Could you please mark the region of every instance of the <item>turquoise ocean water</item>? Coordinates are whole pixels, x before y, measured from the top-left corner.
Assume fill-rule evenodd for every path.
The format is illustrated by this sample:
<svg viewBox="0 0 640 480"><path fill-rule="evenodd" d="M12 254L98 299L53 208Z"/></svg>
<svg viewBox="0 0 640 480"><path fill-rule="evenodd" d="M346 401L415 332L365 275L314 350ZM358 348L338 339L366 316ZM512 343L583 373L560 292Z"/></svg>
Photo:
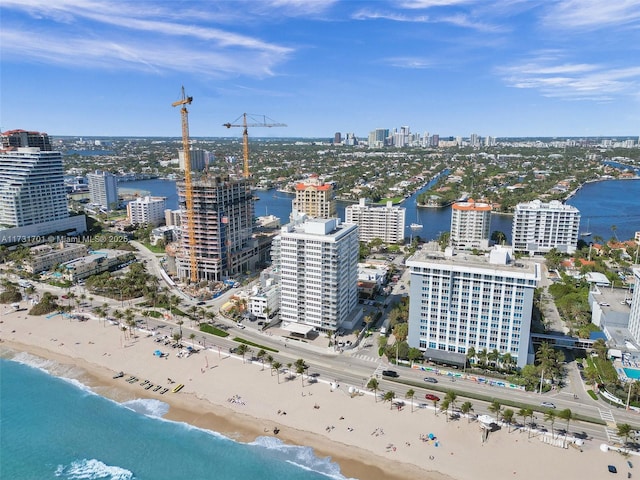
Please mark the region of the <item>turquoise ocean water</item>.
<svg viewBox="0 0 640 480"><path fill-rule="evenodd" d="M316 457L310 448L285 445L276 438L264 437L247 444L236 442L217 433L162 419L169 405L156 400L137 400L119 404L96 394L76 380L80 372L20 352L11 359L0 358L0 479L44 480L49 479L69 480L191 479L245 480L258 478L262 480L285 480L344 479L337 465L329 460Z"/></svg>

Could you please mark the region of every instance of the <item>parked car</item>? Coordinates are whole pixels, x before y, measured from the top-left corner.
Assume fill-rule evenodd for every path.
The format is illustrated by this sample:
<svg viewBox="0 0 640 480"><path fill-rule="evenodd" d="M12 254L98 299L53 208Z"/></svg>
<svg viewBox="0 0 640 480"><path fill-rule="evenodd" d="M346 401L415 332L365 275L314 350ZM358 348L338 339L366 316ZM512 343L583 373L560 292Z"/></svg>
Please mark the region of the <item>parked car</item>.
<svg viewBox="0 0 640 480"><path fill-rule="evenodd" d="M546 408L555 409L556 407L554 403L546 401L545 401L541 403L541 407L542 406Z"/></svg>
<svg viewBox="0 0 640 480"><path fill-rule="evenodd" d="M432 401L440 401L440 398L437 396L433 394L427 393L425 396L426 399Z"/></svg>
<svg viewBox="0 0 640 480"><path fill-rule="evenodd" d="M384 370L382 373L383 376L391 377L395 378L399 377L399 375L396 371L390 370Z"/></svg>
<svg viewBox="0 0 640 480"><path fill-rule="evenodd" d="M426 382L435 384L438 383L438 380L432 377L425 377L424 380Z"/></svg>

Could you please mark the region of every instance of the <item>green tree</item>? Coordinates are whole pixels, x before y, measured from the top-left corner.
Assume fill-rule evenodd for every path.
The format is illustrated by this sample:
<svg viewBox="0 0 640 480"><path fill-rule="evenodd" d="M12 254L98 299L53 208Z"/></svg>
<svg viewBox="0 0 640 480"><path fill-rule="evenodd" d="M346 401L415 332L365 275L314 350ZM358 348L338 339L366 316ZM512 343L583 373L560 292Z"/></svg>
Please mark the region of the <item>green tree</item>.
<svg viewBox="0 0 640 480"><path fill-rule="evenodd" d="M393 407L393 402L395 398L395 392L391 391L386 391L383 397L383 402L385 402L389 401L391 406L390 407L391 410Z"/></svg>
<svg viewBox="0 0 640 480"><path fill-rule="evenodd" d="M278 361L274 361L271 365L272 371L275 370L277 375L278 383L279 385L279 376L280 370L282 367L282 363L281 363Z"/></svg>
<svg viewBox="0 0 640 480"><path fill-rule="evenodd" d="M261 362L262 366L262 370L264 370L264 363L267 353L264 349L260 349L257 354L256 356Z"/></svg>
<svg viewBox="0 0 640 480"><path fill-rule="evenodd" d="M625 444L628 443L628 440L631 435L633 430L632 429L630 425L625 423L626 424L621 424L617 426L617 435L625 439Z"/></svg>
<svg viewBox="0 0 640 480"><path fill-rule="evenodd" d="M556 418L556 414L554 410L550 409L545 412L544 417L545 421L546 421L550 422L551 426L552 434L552 438L556 437L555 436L554 429L554 425Z"/></svg>
<svg viewBox="0 0 640 480"><path fill-rule="evenodd" d="M413 413L413 400L415 397L415 391L416 390L410 389L406 392L405 397L410 401L411 405L411 413Z"/></svg>
<svg viewBox="0 0 640 480"><path fill-rule="evenodd" d="M301 359L297 359L295 363L296 373L300 375L302 383L302 387L304 387L304 376L305 372L308 368L304 360L304 359L299 358Z"/></svg>
<svg viewBox="0 0 640 480"><path fill-rule="evenodd" d="M372 391L374 392L374 397L376 404L377 402L377 392L379 388L379 383L377 379L373 378L371 378L367 384L367 388Z"/></svg>
<svg viewBox="0 0 640 480"><path fill-rule="evenodd" d="M566 428L565 439L568 434L569 432L569 425L571 420L575 418L575 416L569 408L561 410L558 414L558 417L566 421Z"/></svg>
<svg viewBox="0 0 640 480"><path fill-rule="evenodd" d="M237 348L236 352L240 354L242 356L243 362L244 364L245 362L245 356L250 350L250 349L247 344L241 343Z"/></svg>
<svg viewBox="0 0 640 480"><path fill-rule="evenodd" d="M462 413L467 416L468 422L469 424L470 420L470 412L473 411L473 407L471 402L467 401L464 401L466 402L463 402L460 408Z"/></svg>
<svg viewBox="0 0 640 480"><path fill-rule="evenodd" d="M511 429L511 424L512 424L515 413L512 409L505 409L502 414L503 421L507 423L508 427L508 433L510 433Z"/></svg>

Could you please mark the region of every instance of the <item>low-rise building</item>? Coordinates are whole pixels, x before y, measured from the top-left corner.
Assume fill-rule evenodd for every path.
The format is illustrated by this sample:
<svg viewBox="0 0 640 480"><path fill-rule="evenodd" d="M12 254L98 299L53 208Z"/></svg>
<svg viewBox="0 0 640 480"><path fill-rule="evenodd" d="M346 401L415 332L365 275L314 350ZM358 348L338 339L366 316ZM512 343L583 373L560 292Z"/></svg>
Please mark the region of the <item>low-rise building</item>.
<svg viewBox="0 0 640 480"><path fill-rule="evenodd" d="M44 271L51 270L58 265L83 256L87 254L88 249L86 245L61 242L56 244L47 244L41 245L31 248L31 256L24 266L25 270L31 273L39 273Z"/></svg>
<svg viewBox="0 0 640 480"><path fill-rule="evenodd" d="M146 196L144 197L139 197L127 204L127 215L129 222L133 225L150 225L155 226L159 225L165 221L165 217L166 197L156 197Z"/></svg>
<svg viewBox="0 0 640 480"><path fill-rule="evenodd" d="M65 271L62 276L69 281L76 282L92 275L98 274L115 268L128 262L135 258L132 252L120 250L102 249L104 250L92 252L87 256L72 260L63 264Z"/></svg>
<svg viewBox="0 0 640 480"><path fill-rule="evenodd" d="M268 286L264 288L256 287L249 299L249 312L259 318L267 319L273 316L278 311L280 302L280 285L268 282Z"/></svg>

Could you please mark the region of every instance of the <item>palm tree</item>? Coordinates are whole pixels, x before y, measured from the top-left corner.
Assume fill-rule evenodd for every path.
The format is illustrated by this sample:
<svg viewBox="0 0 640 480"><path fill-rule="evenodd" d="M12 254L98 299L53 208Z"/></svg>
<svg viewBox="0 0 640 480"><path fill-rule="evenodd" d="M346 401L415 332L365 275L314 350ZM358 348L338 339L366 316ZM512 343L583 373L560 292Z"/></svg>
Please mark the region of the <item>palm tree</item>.
<svg viewBox="0 0 640 480"><path fill-rule="evenodd" d="M557 416L567 422L566 426L566 430L565 437L566 438L569 432L569 425L571 420L575 418L575 416L570 409L567 408L559 412Z"/></svg>
<svg viewBox="0 0 640 480"><path fill-rule="evenodd" d="M487 357L489 361L493 366L495 368L500 357L500 352L496 349L495 349L488 353Z"/></svg>
<svg viewBox="0 0 640 480"><path fill-rule="evenodd" d="M393 407L393 401L395 397L395 394L392 390L388 391L384 394L383 399L384 402L389 401L391 405L390 409L394 408Z"/></svg>
<svg viewBox="0 0 640 480"><path fill-rule="evenodd" d="M467 359L468 360L470 365L472 364L472 360L474 360L473 364L474 362L475 364L476 351L474 347L469 347L469 348L466 355Z"/></svg>
<svg viewBox="0 0 640 480"><path fill-rule="evenodd" d="M236 352L242 355L243 363L245 362L245 356L247 352L248 354L249 348L247 344L241 343L237 348Z"/></svg>
<svg viewBox="0 0 640 480"><path fill-rule="evenodd" d="M446 423L449 420L448 409L450 405L450 400L446 398L442 401L442 402L440 406L440 411L445 413Z"/></svg>
<svg viewBox="0 0 640 480"><path fill-rule="evenodd" d="M281 363L278 361L274 361L271 363L271 367L272 371L275 370L277 374L278 383L279 385L279 376L280 370L282 367L282 363Z"/></svg>
<svg viewBox="0 0 640 480"><path fill-rule="evenodd" d="M434 415L438 416L437 415L437 404L439 400L437 396L436 398L435 395L432 399L433 404L434 408Z"/></svg>
<svg viewBox="0 0 640 480"><path fill-rule="evenodd" d="M488 410L496 415L498 421L501 419L502 409L502 405L496 400L495 400L488 406Z"/></svg>
<svg viewBox="0 0 640 480"><path fill-rule="evenodd" d="M297 374L301 375L302 387L304 387L304 374L308 367L305 363L304 359L299 358L301 359L296 360L295 365Z"/></svg>
<svg viewBox="0 0 640 480"><path fill-rule="evenodd" d="M454 391L450 390L446 392L445 401L447 403L447 407L451 407L452 414L455 408L457 397L457 395Z"/></svg>
<svg viewBox="0 0 640 480"><path fill-rule="evenodd" d="M552 433L552 437L553 439L555 435L554 432L554 425L556 417L556 414L554 410L550 409L545 412L544 417L545 421L549 421L551 424Z"/></svg>
<svg viewBox="0 0 640 480"><path fill-rule="evenodd" d="M625 440L625 446L633 430L629 424L619 424L617 430L617 435L624 438Z"/></svg>
<svg viewBox="0 0 640 480"><path fill-rule="evenodd" d="M510 427L512 423L514 415L515 415L514 411L511 409L505 409L502 415L503 421L507 422L508 428L508 433L510 433Z"/></svg>
<svg viewBox="0 0 640 480"><path fill-rule="evenodd" d="M264 349L260 349L256 356L261 361L262 365L262 370L264 370L264 360L267 353Z"/></svg>
<svg viewBox="0 0 640 480"><path fill-rule="evenodd" d="M412 389L410 389L406 392L405 397L406 398L411 401L411 413L413 413L413 400L415 397L415 391Z"/></svg>
<svg viewBox="0 0 640 480"><path fill-rule="evenodd" d="M189 336L189 337L192 342L192 345L195 349L195 344L194 340L196 336L196 334L195 333L191 333Z"/></svg>
<svg viewBox="0 0 640 480"><path fill-rule="evenodd" d="M465 401L461 406L460 408L462 413L467 416L468 420L468 424L470 421L470 417L469 413L473 410L472 403L468 401Z"/></svg>
<svg viewBox="0 0 640 480"><path fill-rule="evenodd" d="M376 404L377 402L377 391L379 388L379 383L377 379L373 378L371 378L367 384L368 389L373 391L374 393L374 397Z"/></svg>
<svg viewBox="0 0 640 480"><path fill-rule="evenodd" d="M523 418L523 423L525 427L526 425L526 420L529 416L533 415L533 411L531 409L525 408L523 408L518 411L517 415Z"/></svg>

